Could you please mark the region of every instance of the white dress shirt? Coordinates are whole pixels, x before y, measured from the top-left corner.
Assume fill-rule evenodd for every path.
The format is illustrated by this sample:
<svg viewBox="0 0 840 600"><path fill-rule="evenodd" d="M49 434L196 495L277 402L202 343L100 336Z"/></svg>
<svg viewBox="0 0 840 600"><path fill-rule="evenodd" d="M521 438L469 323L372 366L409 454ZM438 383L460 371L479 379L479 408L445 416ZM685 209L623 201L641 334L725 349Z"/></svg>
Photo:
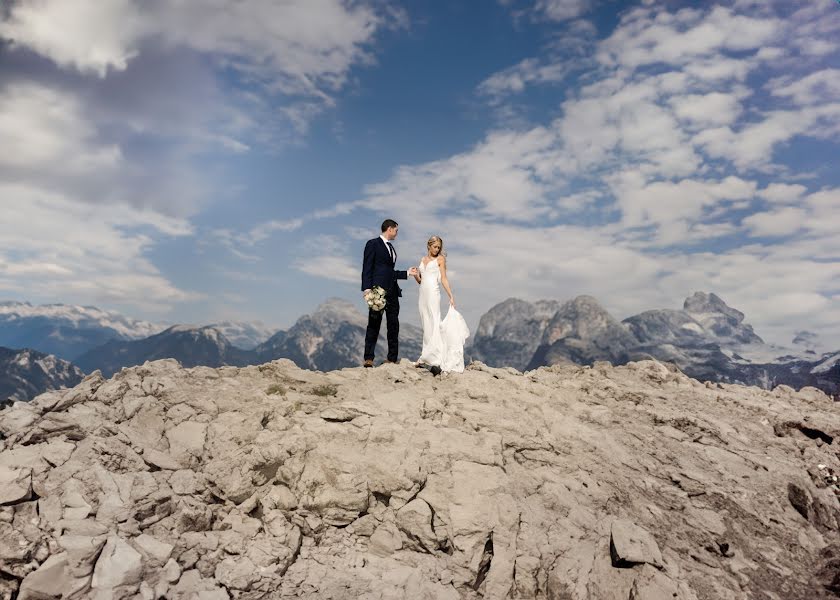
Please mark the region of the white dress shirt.
<svg viewBox="0 0 840 600"><path fill-rule="evenodd" d="M393 247L391 242L383 235L380 235L380 239L382 239L384 243L385 243L390 255L391 255L392 261L395 265L396 254L395 253L395 248L392 253L392 249Z"/></svg>

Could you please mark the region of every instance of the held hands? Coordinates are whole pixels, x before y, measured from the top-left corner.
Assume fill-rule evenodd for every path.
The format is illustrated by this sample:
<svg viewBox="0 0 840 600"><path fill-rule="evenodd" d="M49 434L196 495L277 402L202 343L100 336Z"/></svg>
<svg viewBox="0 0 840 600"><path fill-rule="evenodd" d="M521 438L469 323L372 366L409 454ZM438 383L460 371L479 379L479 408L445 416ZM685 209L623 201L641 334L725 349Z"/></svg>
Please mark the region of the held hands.
<svg viewBox="0 0 840 600"><path fill-rule="evenodd" d="M416 277L418 275L418 271L417 267L411 267L408 271L408 275Z"/></svg>

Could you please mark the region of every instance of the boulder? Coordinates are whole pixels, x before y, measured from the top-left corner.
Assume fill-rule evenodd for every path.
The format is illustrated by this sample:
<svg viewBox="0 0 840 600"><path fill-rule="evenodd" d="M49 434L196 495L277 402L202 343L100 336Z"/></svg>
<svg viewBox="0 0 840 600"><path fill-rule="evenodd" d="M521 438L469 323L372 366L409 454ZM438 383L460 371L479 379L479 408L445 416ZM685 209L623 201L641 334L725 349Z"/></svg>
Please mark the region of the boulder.
<svg viewBox="0 0 840 600"><path fill-rule="evenodd" d="M94 569L91 587L96 590L109 590L120 586L140 584L143 567L142 555L124 540L116 535L108 538Z"/></svg>
<svg viewBox="0 0 840 600"><path fill-rule="evenodd" d="M28 500L32 497L32 469L24 468L15 469L0 465L0 506L14 504Z"/></svg>
<svg viewBox="0 0 840 600"><path fill-rule="evenodd" d="M68 588L71 578L68 572L67 556L62 553L50 557L36 570L25 577L21 583L18 595L18 600L41 600L60 599Z"/></svg>
<svg viewBox="0 0 840 600"><path fill-rule="evenodd" d="M662 557L658 545L652 535L646 530L627 520L618 519L613 521L611 526L610 551L613 566L620 567L625 567L643 563L651 564L656 567L662 567Z"/></svg>

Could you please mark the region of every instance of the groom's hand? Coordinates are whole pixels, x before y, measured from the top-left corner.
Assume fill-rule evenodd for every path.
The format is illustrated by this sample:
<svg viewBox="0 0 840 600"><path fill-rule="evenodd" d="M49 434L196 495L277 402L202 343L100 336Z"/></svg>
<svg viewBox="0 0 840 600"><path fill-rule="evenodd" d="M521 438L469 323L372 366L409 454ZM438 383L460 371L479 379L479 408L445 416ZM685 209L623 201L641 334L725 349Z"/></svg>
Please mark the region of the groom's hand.
<svg viewBox="0 0 840 600"><path fill-rule="evenodd" d="M362 292L363 296L366 296L371 290L372 289L367 289Z"/></svg>
<svg viewBox="0 0 840 600"><path fill-rule="evenodd" d="M411 267L408 271L408 275L412 276L416 276L418 272L418 269L415 267Z"/></svg>

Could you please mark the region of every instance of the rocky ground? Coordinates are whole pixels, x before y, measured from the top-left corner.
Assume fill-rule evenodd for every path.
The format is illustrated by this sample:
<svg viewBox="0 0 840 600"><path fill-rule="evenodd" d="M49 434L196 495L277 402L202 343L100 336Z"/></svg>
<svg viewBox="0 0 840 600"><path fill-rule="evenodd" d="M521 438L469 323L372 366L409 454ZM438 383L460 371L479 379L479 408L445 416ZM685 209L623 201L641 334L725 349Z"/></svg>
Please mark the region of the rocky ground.
<svg viewBox="0 0 840 600"><path fill-rule="evenodd" d="M464 374L436 377L407 363L324 373L301 370L284 359L260 366L182 369L172 360L126 369L107 382L95 374L71 390L52 392L0 412L0 598L150 598L220 600L229 598L414 599L538 598L547 600L810 599L840 596L839 508L834 473L840 473L837 449L840 421L835 405L817 389L759 388L699 383L656 362L542 368L525 374L473 364Z"/></svg>

